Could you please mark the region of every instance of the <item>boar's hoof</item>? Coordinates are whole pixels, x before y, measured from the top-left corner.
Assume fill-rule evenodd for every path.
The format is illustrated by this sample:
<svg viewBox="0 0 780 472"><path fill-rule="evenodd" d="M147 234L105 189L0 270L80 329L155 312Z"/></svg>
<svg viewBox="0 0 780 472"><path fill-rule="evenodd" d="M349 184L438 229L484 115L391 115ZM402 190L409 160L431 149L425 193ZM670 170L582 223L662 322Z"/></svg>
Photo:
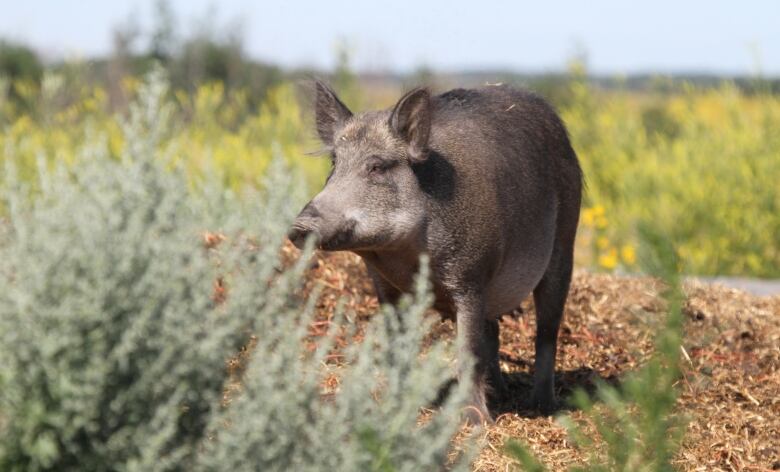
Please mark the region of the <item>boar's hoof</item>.
<svg viewBox="0 0 780 472"><path fill-rule="evenodd" d="M487 409L481 409L473 405L468 405L463 411L463 418L468 425L477 426L489 425L494 424L494 421Z"/></svg>
<svg viewBox="0 0 780 472"><path fill-rule="evenodd" d="M470 402L471 403L464 408L463 413L464 418L468 424L478 426L486 424L493 424L494 421L488 409L483 395L479 400Z"/></svg>
<svg viewBox="0 0 780 472"><path fill-rule="evenodd" d="M561 404L556 399L554 395L539 395L533 394L530 400L529 409L537 411L543 415L548 416L553 414L561 408Z"/></svg>

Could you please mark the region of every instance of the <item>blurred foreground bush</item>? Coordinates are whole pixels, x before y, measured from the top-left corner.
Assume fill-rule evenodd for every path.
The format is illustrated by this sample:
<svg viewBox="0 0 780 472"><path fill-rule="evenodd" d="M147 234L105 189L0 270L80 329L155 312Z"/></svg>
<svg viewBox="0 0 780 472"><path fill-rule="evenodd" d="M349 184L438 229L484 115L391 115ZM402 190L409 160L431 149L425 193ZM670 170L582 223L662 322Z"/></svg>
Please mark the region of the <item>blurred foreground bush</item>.
<svg viewBox="0 0 780 472"><path fill-rule="evenodd" d="M427 326L422 317L430 298L423 283L415 300L405 303L403 328L391 312L375 317L361 345L346 353L339 390L325 396L321 386L323 362L333 337L312 355L304 342L311 316L298 295L306 262L305 256L288 269L279 258L279 246L303 195L278 159L267 174L262 192L239 197L208 172L193 186L169 149L171 107L165 103L166 85L158 75L143 86L119 137L126 143L116 155L103 134L96 132L72 151L73 165L49 167L41 156L34 188L13 169L18 148L8 142L4 149L6 163L2 194L8 218L0 219L0 393L0 470L341 470L430 470L447 461L465 393L458 390L424 426L417 426L420 409L433 401L441 384L451 373L437 344L432 345L430 359L420 359L420 342ZM222 398L231 380L226 362L247 345L253 332L258 340L250 350L240 390L228 404ZM205 231L219 231L227 240L216 246L203 244ZM219 279L227 298L215 296L213 283Z"/></svg>

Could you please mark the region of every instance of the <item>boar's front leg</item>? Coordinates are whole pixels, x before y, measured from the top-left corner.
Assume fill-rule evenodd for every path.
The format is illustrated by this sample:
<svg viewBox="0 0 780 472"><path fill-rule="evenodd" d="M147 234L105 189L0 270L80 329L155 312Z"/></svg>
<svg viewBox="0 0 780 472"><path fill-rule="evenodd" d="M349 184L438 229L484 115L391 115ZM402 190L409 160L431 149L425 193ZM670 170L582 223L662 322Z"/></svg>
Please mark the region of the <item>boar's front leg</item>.
<svg viewBox="0 0 780 472"><path fill-rule="evenodd" d="M492 421L487 407L486 396L487 379L490 371L492 361L485 335L487 327L484 312L484 302L481 297L475 294L462 294L453 297L455 307L458 344L460 359L460 382L470 382L471 393L470 398L470 404L466 413L466 417L472 424L479 424ZM464 363L469 357L473 359L473 368L470 378L464 378Z"/></svg>
<svg viewBox="0 0 780 472"><path fill-rule="evenodd" d="M381 305L389 304L394 306L397 305L402 294L401 291L392 285L387 281L375 270L366 264L367 271L372 281L378 300Z"/></svg>
<svg viewBox="0 0 780 472"><path fill-rule="evenodd" d="M499 360L500 334L500 328L498 319L487 319L484 323L485 332L484 337L486 345L486 352L488 356L488 394L491 401L497 401L506 397L508 391L502 376Z"/></svg>

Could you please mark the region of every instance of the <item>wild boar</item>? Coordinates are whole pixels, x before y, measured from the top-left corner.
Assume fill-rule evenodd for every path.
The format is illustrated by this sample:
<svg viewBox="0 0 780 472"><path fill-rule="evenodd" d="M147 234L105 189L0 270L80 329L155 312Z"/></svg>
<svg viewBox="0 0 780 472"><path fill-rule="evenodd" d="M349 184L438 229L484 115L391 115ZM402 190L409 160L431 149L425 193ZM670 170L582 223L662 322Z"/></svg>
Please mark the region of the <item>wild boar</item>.
<svg viewBox="0 0 780 472"><path fill-rule="evenodd" d="M579 217L584 177L562 121L548 103L534 93L504 85L473 89L455 89L433 97L425 87L408 92L391 109L353 114L327 85L318 81L316 85L316 129L333 162L324 189L305 206L295 221L288 236L298 247L312 234L321 250L350 250L362 257L382 303L396 303L401 294L410 290L422 253L429 256L435 302L434 309L455 320L460 349L466 349L475 360L471 381L472 420L490 419L487 400L506 393L499 366L499 316L514 309L533 291L537 325L535 345L534 382L530 405L546 414L555 408L554 371L558 332L571 279L574 243Z"/></svg>

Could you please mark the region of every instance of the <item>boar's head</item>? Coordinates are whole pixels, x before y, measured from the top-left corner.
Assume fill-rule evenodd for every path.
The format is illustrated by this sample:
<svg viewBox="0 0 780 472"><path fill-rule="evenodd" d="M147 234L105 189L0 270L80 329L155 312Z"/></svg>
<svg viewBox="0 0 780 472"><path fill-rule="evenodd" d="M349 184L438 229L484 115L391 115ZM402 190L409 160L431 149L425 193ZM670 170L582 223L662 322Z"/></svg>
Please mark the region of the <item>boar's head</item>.
<svg viewBox="0 0 780 472"><path fill-rule="evenodd" d="M319 136L330 154L332 167L323 190L308 203L297 217L289 234L291 241L300 247L308 236L312 235L321 249L332 250L372 251L402 246L414 240L423 226L425 214L425 196L420 187L412 167L426 160L428 139L431 125L430 96L426 89L415 89L403 96L391 110L353 114L327 85L316 81L316 125Z"/></svg>

